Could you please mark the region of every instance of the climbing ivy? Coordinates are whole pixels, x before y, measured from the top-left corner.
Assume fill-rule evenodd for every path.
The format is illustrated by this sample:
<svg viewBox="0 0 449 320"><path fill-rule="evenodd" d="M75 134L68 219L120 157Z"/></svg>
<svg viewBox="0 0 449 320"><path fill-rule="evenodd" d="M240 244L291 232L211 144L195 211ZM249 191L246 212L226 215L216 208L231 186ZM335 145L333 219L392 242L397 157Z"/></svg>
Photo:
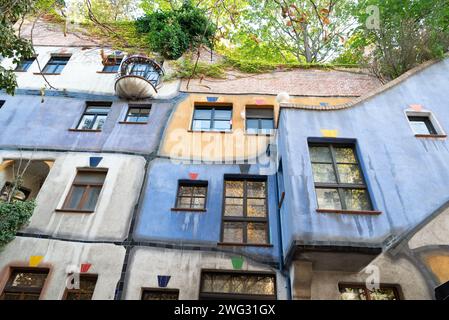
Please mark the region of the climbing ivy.
<svg viewBox="0 0 449 320"><path fill-rule="evenodd" d="M0 202L0 249L8 243L13 240L18 230L26 224L29 220L34 210L36 205L34 201L14 201L9 203L5 202Z"/></svg>

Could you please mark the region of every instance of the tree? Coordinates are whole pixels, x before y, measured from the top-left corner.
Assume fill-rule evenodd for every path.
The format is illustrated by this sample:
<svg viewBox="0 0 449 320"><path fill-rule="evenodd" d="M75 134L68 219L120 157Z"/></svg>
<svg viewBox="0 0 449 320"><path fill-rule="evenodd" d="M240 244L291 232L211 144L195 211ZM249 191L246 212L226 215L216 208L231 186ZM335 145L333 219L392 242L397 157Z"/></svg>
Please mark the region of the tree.
<svg viewBox="0 0 449 320"><path fill-rule="evenodd" d="M370 64L374 71L386 80L395 78L414 67L428 60L441 57L449 50L449 5L447 0L361 0L354 7L354 15L358 20L360 26L356 32L365 39L363 41L356 41L350 49L354 52L362 50L369 53L363 59ZM369 29L365 23L369 17L367 11L368 6L376 6L380 12L380 29Z"/></svg>

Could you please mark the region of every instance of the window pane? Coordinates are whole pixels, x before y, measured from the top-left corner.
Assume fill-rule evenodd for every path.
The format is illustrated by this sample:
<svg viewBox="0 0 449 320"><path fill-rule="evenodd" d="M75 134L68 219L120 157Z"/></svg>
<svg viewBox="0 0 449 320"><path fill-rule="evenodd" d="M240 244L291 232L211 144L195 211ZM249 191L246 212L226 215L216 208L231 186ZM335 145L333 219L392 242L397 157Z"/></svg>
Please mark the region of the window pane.
<svg viewBox="0 0 449 320"><path fill-rule="evenodd" d="M341 210L342 208L339 196L338 191L337 189L327 189L317 188L316 190L318 202L318 205L319 209L330 209Z"/></svg>
<svg viewBox="0 0 449 320"><path fill-rule="evenodd" d="M67 293L66 300L91 300L94 292L97 280L96 278L88 278L81 276L79 285L79 289L72 289Z"/></svg>
<svg viewBox="0 0 449 320"><path fill-rule="evenodd" d="M411 121L411 125L415 134L427 134L425 135L431 134L431 133L428 127L424 121Z"/></svg>
<svg viewBox="0 0 449 320"><path fill-rule="evenodd" d="M246 125L247 129L248 130L252 130L250 131L254 130L257 131L259 128L259 123L258 119L247 119Z"/></svg>
<svg viewBox="0 0 449 320"><path fill-rule="evenodd" d="M270 130L274 129L274 121L271 119L262 119L261 121L261 125L262 129L265 129Z"/></svg>
<svg viewBox="0 0 449 320"><path fill-rule="evenodd" d="M319 162L332 163L332 159L330 149L327 147L310 147L310 154L312 162Z"/></svg>
<svg viewBox="0 0 449 320"><path fill-rule="evenodd" d="M55 66L55 68L54 73L61 73L65 66L66 65L59 64Z"/></svg>
<svg viewBox="0 0 449 320"><path fill-rule="evenodd" d="M225 201L225 211L224 215L227 216L235 216L242 217L243 215L243 199L241 198L226 198Z"/></svg>
<svg viewBox="0 0 449 320"><path fill-rule="evenodd" d="M194 196L206 196L206 187L194 187L193 192Z"/></svg>
<svg viewBox="0 0 449 320"><path fill-rule="evenodd" d="M395 294L395 290L392 288L380 288L382 289L371 291L369 292L371 300L397 300L397 298Z"/></svg>
<svg viewBox="0 0 449 320"><path fill-rule="evenodd" d="M366 300L365 291L364 289L360 288L341 288L340 291L341 294L340 295L341 300Z"/></svg>
<svg viewBox="0 0 449 320"><path fill-rule="evenodd" d="M312 164L315 184L316 183L335 183L337 182L336 177L334 172L334 168L332 164Z"/></svg>
<svg viewBox="0 0 449 320"><path fill-rule="evenodd" d="M346 203L346 209L349 210L368 210L366 211L372 210L368 196L366 190L362 189L345 189L343 190L345 205Z"/></svg>
<svg viewBox="0 0 449 320"><path fill-rule="evenodd" d="M230 130L231 128L231 124L229 120L223 121L219 121L215 120L213 129L218 130Z"/></svg>
<svg viewBox="0 0 449 320"><path fill-rule="evenodd" d="M204 209L205 207L205 198L193 198L192 201L192 208L195 209Z"/></svg>
<svg viewBox="0 0 449 320"><path fill-rule="evenodd" d="M232 111L230 109L228 110L215 110L214 116L214 120L230 120L232 115Z"/></svg>
<svg viewBox="0 0 449 320"><path fill-rule="evenodd" d="M265 199L247 199L247 216L250 217L266 217L267 212L266 211Z"/></svg>
<svg viewBox="0 0 449 320"><path fill-rule="evenodd" d="M79 205L85 189L85 187L81 186L73 186L72 188L70 200L69 201L66 208L73 209L77 209Z"/></svg>
<svg viewBox="0 0 449 320"><path fill-rule="evenodd" d="M192 195L193 187L189 186L180 186L179 191L179 196L183 197L186 196L191 197Z"/></svg>
<svg viewBox="0 0 449 320"><path fill-rule="evenodd" d="M88 210L92 211L96 209L95 208L99 195L101 191L101 187L90 187L89 190L88 198L82 209L83 210Z"/></svg>
<svg viewBox="0 0 449 320"><path fill-rule="evenodd" d="M194 119L199 120L210 120L211 118L211 109L195 109L194 115Z"/></svg>
<svg viewBox="0 0 449 320"><path fill-rule="evenodd" d="M224 222L223 238L223 242L228 243L243 243L243 230L244 228L242 223L234 223L226 222L225 224Z"/></svg>
<svg viewBox="0 0 449 320"><path fill-rule="evenodd" d="M88 113L94 113L98 114L107 115L109 113L110 109L110 107L92 106L88 106L90 107L87 107L85 112Z"/></svg>
<svg viewBox="0 0 449 320"><path fill-rule="evenodd" d="M267 225L263 223L248 223L247 236L247 242L251 244L265 244L268 242L267 237L267 232L266 227Z"/></svg>
<svg viewBox="0 0 449 320"><path fill-rule="evenodd" d="M179 200L178 201L177 206L179 208L190 208L191 206L191 198L189 197L181 197L177 199Z"/></svg>
<svg viewBox="0 0 449 320"><path fill-rule="evenodd" d="M107 116L106 116L101 115L97 116L96 120L92 128L94 130L101 130L106 120Z"/></svg>
<svg viewBox="0 0 449 320"><path fill-rule="evenodd" d="M25 272L15 271L12 276L12 280L11 285L13 287L17 287L38 288L42 288L45 282L47 275L47 273L37 273Z"/></svg>
<svg viewBox="0 0 449 320"><path fill-rule="evenodd" d="M179 294L178 292L173 292L169 291L165 292L161 291L156 291L144 290L142 294L142 299L140 300L178 300Z"/></svg>
<svg viewBox="0 0 449 320"><path fill-rule="evenodd" d="M203 273L202 280L201 292L210 293L248 294L259 295L266 295L275 296L275 277L268 275L238 274Z"/></svg>
<svg viewBox="0 0 449 320"><path fill-rule="evenodd" d="M243 188L244 182L242 181L235 181L229 180L225 182L226 194L226 196L235 197L243 197Z"/></svg>
<svg viewBox="0 0 449 320"><path fill-rule="evenodd" d="M335 148L335 154L337 163L357 163L353 148Z"/></svg>
<svg viewBox="0 0 449 320"><path fill-rule="evenodd" d="M93 125L94 117L93 115L84 115L81 120L79 125L78 125L77 129L91 129Z"/></svg>
<svg viewBox="0 0 449 320"><path fill-rule="evenodd" d="M78 172L75 178L75 183L91 184L96 183L100 183L100 184L104 182L106 176L106 172L94 172L78 171Z"/></svg>
<svg viewBox="0 0 449 320"><path fill-rule="evenodd" d="M266 188L265 190L266 183L262 181L248 181L247 184L247 196L250 197L261 198L265 198L266 196Z"/></svg>
<svg viewBox="0 0 449 320"><path fill-rule="evenodd" d="M211 125L211 122L208 120L194 120L192 128L194 130L209 130Z"/></svg>
<svg viewBox="0 0 449 320"><path fill-rule="evenodd" d="M338 164L338 169L340 180L341 183L358 184L363 184L363 180L359 169L357 165Z"/></svg>

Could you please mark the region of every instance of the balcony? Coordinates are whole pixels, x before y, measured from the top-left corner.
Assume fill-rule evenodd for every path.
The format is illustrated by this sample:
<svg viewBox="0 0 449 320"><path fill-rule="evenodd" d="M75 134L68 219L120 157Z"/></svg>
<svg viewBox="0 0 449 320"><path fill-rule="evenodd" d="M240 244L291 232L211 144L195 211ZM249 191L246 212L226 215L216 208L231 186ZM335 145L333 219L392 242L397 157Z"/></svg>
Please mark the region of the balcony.
<svg viewBox="0 0 449 320"><path fill-rule="evenodd" d="M134 100L152 98L156 95L161 84L162 77L164 74L162 67L155 61L143 55L131 55L124 59L120 67L115 84L115 91L118 96L125 99Z"/></svg>

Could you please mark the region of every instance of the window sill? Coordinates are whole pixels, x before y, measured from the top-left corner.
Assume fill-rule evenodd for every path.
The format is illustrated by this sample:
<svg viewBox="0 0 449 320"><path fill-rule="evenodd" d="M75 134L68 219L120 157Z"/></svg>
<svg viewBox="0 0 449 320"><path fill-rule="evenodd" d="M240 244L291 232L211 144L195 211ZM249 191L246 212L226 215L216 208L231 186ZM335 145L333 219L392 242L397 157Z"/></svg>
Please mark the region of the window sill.
<svg viewBox="0 0 449 320"><path fill-rule="evenodd" d="M39 72L32 73L35 75L61 75L61 73L47 73L41 72L43 73Z"/></svg>
<svg viewBox="0 0 449 320"><path fill-rule="evenodd" d="M86 210L64 209L55 209L55 212L60 213L76 213L87 214L91 214L95 212L90 210Z"/></svg>
<svg viewBox="0 0 449 320"><path fill-rule="evenodd" d="M97 73L102 74L116 74L119 72L113 72L101 71L97 71Z"/></svg>
<svg viewBox="0 0 449 320"><path fill-rule="evenodd" d="M418 138L447 138L447 135L439 134L429 134L431 135L423 134L416 134L415 137Z"/></svg>
<svg viewBox="0 0 449 320"><path fill-rule="evenodd" d="M185 212L207 212L207 210L205 209L198 209L182 208L172 208L171 211L176 212L176 211Z"/></svg>
<svg viewBox="0 0 449 320"><path fill-rule="evenodd" d="M329 213L338 214L357 215L379 215L383 213L381 211L369 210L370 211L364 210L344 210L326 209L317 209L316 211L319 213Z"/></svg>
<svg viewBox="0 0 449 320"><path fill-rule="evenodd" d="M191 130L187 130L187 132L194 133L208 133L225 134L229 134L234 132L232 130L224 131L205 130L193 130L189 129Z"/></svg>
<svg viewBox="0 0 449 320"><path fill-rule="evenodd" d="M123 124L138 125L145 125L149 123L147 122L134 122L120 121L119 124Z"/></svg>
<svg viewBox="0 0 449 320"><path fill-rule="evenodd" d="M218 245L221 246L225 246L230 247L228 246L243 247L265 247L270 248L274 246L271 244L257 244L239 243L227 243L219 242Z"/></svg>
<svg viewBox="0 0 449 320"><path fill-rule="evenodd" d="M248 136L260 136L271 137L275 135L274 133L255 133L245 132L245 135Z"/></svg>
<svg viewBox="0 0 449 320"><path fill-rule="evenodd" d="M74 132L101 132L101 130L97 130L96 128L96 130L82 129L69 129L69 131Z"/></svg>

